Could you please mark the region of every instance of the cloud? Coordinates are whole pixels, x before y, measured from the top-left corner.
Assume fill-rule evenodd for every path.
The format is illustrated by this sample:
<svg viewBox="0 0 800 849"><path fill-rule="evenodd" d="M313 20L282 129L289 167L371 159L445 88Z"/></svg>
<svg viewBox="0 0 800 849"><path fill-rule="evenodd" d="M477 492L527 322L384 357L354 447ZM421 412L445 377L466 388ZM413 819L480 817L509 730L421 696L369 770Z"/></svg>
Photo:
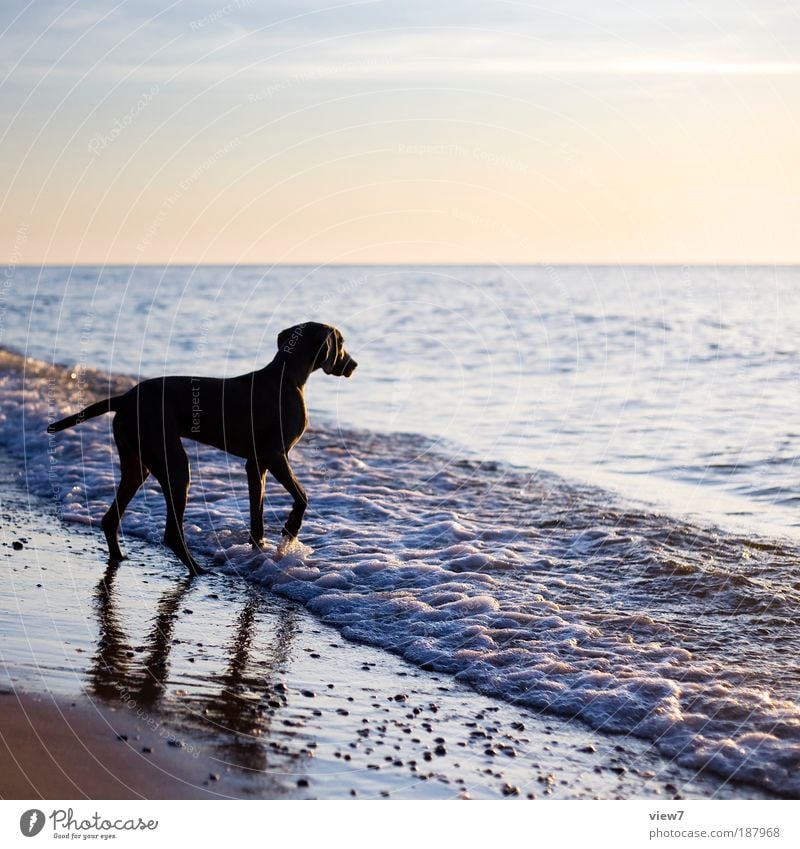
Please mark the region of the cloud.
<svg viewBox="0 0 800 849"><path fill-rule="evenodd" d="M722 0L665 4L647 0L629 2L561 0L550 8L508 0L493 2L486 0L375 2L364 0L325 3L306 0L266 3L249 0L197 0L166 5L145 0L129 3L83 0L69 8L54 1L23 6L16 0L2 12L7 23L20 13L3 40L6 72L31 48L12 74L12 81L23 84L40 80L45 73L53 80L77 78L111 47L111 54L97 65L94 75L125 74L172 39L174 44L137 73L144 79L164 81L174 78L206 84L211 80L304 74L343 80L364 78L413 79L478 76L515 80L532 76L672 74L796 75L800 61L800 16L780 3L729 3ZM141 27L135 39L123 40L135 27ZM92 38L80 38L92 27Z"/></svg>

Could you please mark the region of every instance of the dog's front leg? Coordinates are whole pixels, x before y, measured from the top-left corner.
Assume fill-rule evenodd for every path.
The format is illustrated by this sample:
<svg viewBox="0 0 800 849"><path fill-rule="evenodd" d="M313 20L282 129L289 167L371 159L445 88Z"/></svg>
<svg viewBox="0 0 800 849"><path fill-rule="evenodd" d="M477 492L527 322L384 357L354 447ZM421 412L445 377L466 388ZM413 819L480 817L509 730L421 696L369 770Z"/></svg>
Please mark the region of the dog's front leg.
<svg viewBox="0 0 800 849"><path fill-rule="evenodd" d="M272 459L268 464L268 469L279 483L289 492L293 499L293 507L282 531L283 535L295 538L299 532L308 503L307 497L303 488L297 480L289 464L288 457L283 454Z"/></svg>
<svg viewBox="0 0 800 849"><path fill-rule="evenodd" d="M260 463L256 460L251 459L246 462L246 469L249 493L250 519L250 541L253 547L260 549L264 547L264 522L263 517L265 480L266 474L266 465Z"/></svg>

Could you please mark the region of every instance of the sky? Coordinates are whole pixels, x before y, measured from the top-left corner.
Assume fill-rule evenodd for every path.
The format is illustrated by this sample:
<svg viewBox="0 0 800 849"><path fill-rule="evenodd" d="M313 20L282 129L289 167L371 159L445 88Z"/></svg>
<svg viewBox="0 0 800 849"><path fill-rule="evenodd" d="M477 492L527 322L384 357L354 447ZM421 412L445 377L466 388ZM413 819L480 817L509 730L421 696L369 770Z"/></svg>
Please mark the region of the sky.
<svg viewBox="0 0 800 849"><path fill-rule="evenodd" d="M787 0L612 0L335 2L234 0L78 0L71 2L4 0L0 9L0 246L4 264L321 263L794 263L800 259L800 6Z"/></svg>

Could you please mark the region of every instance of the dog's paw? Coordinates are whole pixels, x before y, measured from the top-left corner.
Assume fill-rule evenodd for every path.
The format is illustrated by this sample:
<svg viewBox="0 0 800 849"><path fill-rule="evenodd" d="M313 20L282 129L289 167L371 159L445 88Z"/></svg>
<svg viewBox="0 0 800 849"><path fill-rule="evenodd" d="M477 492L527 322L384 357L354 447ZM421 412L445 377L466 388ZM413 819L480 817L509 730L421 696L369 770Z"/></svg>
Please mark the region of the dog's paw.
<svg viewBox="0 0 800 849"><path fill-rule="evenodd" d="M276 548L274 559L277 562L284 558L291 549L292 544L296 538L290 536L283 531L281 539Z"/></svg>
<svg viewBox="0 0 800 849"><path fill-rule="evenodd" d="M289 565L294 560L301 562L313 553L313 549L299 541L298 537L284 535L277 547L274 559L276 563L284 558L289 558Z"/></svg>

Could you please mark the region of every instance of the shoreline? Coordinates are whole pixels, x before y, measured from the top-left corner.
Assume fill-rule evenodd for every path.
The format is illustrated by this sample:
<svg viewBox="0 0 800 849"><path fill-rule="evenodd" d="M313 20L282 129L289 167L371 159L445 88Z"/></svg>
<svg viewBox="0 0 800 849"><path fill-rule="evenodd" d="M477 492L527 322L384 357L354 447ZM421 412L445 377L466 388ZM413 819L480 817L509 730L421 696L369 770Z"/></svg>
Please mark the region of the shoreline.
<svg viewBox="0 0 800 849"><path fill-rule="evenodd" d="M800 526L792 507L771 505L771 517L758 513L758 503L723 487L705 486L702 481L680 476L653 476L630 471L622 472L610 471L591 465L578 465L539 458L536 463L500 455L489 461L494 467L525 475L550 475L570 487L612 497L627 509L667 513L675 520L712 531L716 530L738 536L749 536L767 542L794 544L800 542ZM80 391L93 397L125 392L138 382L158 375L121 372L109 375L91 366L80 368L79 378L68 394ZM409 436L435 450L440 449L466 462L483 463L483 454L464 442L418 432L371 430L364 425L351 422L345 424L349 432L388 438L399 435ZM34 374L45 374L58 370L66 373L76 366L63 362L52 362L37 355L29 355L10 345L0 345L0 367L19 370L23 367ZM341 427L341 422L316 411L313 416L314 424L309 430Z"/></svg>
<svg viewBox="0 0 800 849"><path fill-rule="evenodd" d="M13 484L0 485L4 523L0 546L7 573L0 599L4 697L17 700L18 709L0 712L0 734L11 752L0 760L0 798L35 789L46 798L61 797L66 786L54 784L57 769L91 798L110 768L114 776L105 793L131 792L149 798L251 798L566 799L777 798L761 790L683 768L662 757L652 745L632 737L603 735L586 726L480 695L446 675L426 672L382 650L347 641L306 610L248 582L217 573L189 582L178 563L160 548L129 536L125 541L130 557L117 570L105 567L103 542L90 527L61 524L51 506ZM24 763L24 785L11 780L5 766L12 755ZM49 763L36 755L42 748L52 755ZM11 473L15 466L6 459L0 468Z"/></svg>

